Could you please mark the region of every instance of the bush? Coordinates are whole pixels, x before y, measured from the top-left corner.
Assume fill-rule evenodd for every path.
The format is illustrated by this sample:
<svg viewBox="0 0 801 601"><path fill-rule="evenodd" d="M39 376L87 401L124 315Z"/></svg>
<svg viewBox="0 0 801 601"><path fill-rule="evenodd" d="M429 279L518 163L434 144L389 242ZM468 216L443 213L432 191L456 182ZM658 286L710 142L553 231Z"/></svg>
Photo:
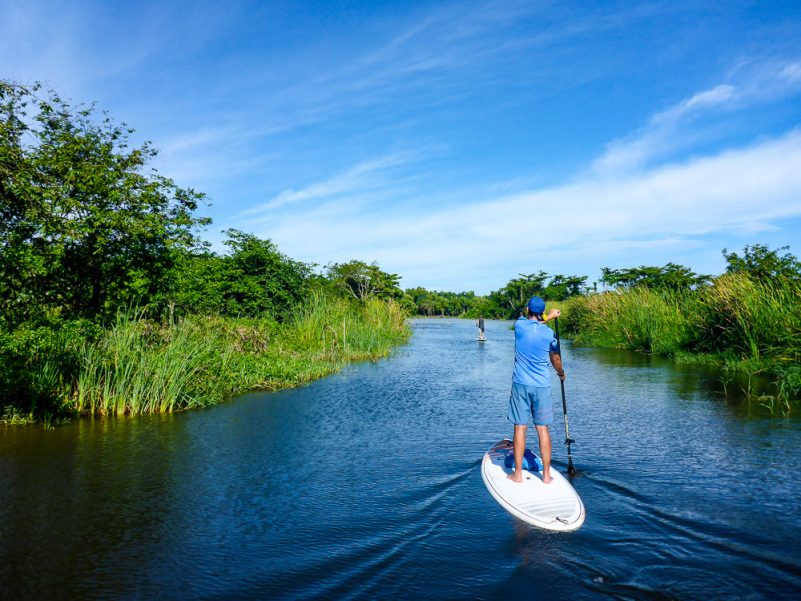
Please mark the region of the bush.
<svg viewBox="0 0 801 601"><path fill-rule="evenodd" d="M94 341L101 333L101 329L95 324L86 320L74 320L59 323L39 324L23 324L11 331L0 331L0 405L23 407L28 414L59 411L64 398L64 391L76 378L81 366L84 341Z"/></svg>

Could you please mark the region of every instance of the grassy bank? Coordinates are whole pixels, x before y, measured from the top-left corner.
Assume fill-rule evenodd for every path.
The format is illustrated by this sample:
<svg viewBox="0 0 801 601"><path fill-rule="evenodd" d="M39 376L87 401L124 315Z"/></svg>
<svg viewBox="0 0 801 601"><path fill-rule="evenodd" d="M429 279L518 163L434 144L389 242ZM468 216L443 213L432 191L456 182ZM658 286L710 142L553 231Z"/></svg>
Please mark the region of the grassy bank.
<svg viewBox="0 0 801 601"><path fill-rule="evenodd" d="M713 364L729 369L767 375L772 381L776 399L785 402L798 398L801 387L801 284L796 280L785 279L759 280L742 273L724 275L714 279L710 285L694 290L677 291L642 288L607 292L571 298L563 304L562 326L577 344L632 349L646 352L672 355L680 361Z"/></svg>
<svg viewBox="0 0 801 601"><path fill-rule="evenodd" d="M116 323L102 330L85 323L72 323L67 327L34 329L7 334L0 340L6 360L0 371L0 389L3 394L4 422L18 422L74 415L115 415L167 412L212 405L247 391L259 389L272 390L294 386L337 371L348 362L385 357L395 345L404 343L410 334L403 312L395 302L372 299L360 304L319 294L298 310L292 319L280 324L271 319L240 319L193 316L166 325L134 315L119 316Z"/></svg>

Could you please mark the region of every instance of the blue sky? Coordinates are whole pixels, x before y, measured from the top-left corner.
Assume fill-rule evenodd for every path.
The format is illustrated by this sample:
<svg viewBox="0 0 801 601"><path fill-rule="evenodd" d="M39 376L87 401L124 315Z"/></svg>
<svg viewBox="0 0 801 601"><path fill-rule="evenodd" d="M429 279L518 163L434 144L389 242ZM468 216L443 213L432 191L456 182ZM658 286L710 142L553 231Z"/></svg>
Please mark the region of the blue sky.
<svg viewBox="0 0 801 601"><path fill-rule="evenodd" d="M163 175L208 194L211 205L200 211L215 221L204 236L219 246L223 229L236 228L273 240L289 257L319 264L360 258L402 276L402 286L487 293L519 274L538 271L599 277L601 268L680 263L706 274L723 271L722 249L741 250L745 244L788 245L801 256L801 2L539 2L535 1L411 2L64 2L0 0L0 77L23 82L43 81L74 102L93 101L161 150L156 166Z"/></svg>

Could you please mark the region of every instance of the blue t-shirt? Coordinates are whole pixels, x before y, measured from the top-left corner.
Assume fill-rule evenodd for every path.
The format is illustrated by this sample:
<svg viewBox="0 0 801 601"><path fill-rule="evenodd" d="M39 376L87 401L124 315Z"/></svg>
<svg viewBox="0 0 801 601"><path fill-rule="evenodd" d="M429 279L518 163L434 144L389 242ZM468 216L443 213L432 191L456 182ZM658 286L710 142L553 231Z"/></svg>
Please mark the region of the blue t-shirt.
<svg viewBox="0 0 801 601"><path fill-rule="evenodd" d="M550 352L558 352L558 344L551 329L543 323L521 317L514 323L515 339L515 359L513 377L513 383L539 387L551 387L550 364Z"/></svg>

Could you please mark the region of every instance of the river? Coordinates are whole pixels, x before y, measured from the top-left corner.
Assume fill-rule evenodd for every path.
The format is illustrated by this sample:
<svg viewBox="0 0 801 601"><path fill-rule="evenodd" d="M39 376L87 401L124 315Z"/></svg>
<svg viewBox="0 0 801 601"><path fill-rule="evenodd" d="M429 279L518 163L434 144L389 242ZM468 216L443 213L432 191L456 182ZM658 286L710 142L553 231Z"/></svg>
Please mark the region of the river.
<svg viewBox="0 0 801 601"><path fill-rule="evenodd" d="M478 344L471 320L414 320L412 341L384 361L352 365L338 374L296 389L249 394L214 408L166 416L76 421L46 432L41 426L0 427L0 598L7 599L699 599L801 598L801 418L776 416L751 401L723 398L719 377L641 354L564 346L567 400L576 474L571 480L588 510L585 525L574 533L553 533L529 527L505 513L485 489L479 472L483 452L512 429L505 419L514 349L510 322L487 321L487 342ZM554 466L565 472L566 456L558 382L555 378Z"/></svg>

